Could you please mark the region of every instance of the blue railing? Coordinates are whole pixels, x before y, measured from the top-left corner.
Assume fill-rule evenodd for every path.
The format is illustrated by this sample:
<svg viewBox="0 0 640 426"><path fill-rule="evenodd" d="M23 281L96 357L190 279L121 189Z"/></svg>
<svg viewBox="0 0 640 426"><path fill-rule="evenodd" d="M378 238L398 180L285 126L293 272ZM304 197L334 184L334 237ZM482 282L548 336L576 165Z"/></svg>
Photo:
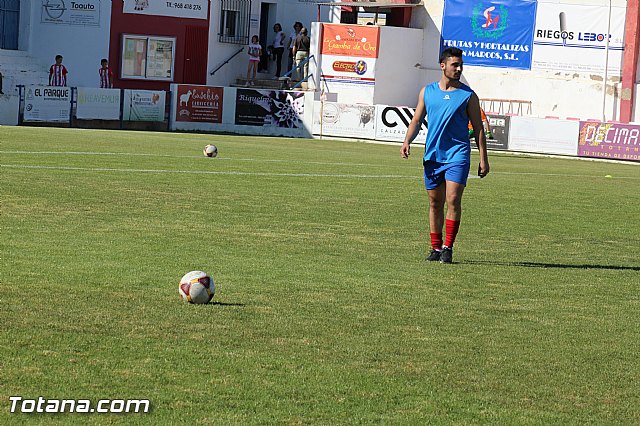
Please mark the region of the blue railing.
<svg viewBox="0 0 640 426"><path fill-rule="evenodd" d="M287 80L291 78L290 76L295 72L300 69L306 64L312 60L316 63L316 70L325 86L326 91L329 92L329 89L326 80L323 78L316 61L314 55L311 55L303 61L281 77L279 78L282 80ZM295 89L299 87L302 83L307 81L315 75L309 74L308 76L295 84L291 89Z"/></svg>

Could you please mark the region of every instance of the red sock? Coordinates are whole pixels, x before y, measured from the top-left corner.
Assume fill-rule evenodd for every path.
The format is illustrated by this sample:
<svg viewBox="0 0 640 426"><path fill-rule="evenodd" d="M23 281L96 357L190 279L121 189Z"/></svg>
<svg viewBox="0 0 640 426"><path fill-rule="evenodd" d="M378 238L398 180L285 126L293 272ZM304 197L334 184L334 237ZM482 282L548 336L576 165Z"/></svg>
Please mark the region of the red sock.
<svg viewBox="0 0 640 426"><path fill-rule="evenodd" d="M451 248L453 245L460 226L460 221L456 221L448 219L446 219L446 225L445 223L446 231L446 237L445 246Z"/></svg>
<svg viewBox="0 0 640 426"><path fill-rule="evenodd" d="M432 233L434 232L430 233L432 248L436 250L441 250L443 241L442 237L442 233Z"/></svg>

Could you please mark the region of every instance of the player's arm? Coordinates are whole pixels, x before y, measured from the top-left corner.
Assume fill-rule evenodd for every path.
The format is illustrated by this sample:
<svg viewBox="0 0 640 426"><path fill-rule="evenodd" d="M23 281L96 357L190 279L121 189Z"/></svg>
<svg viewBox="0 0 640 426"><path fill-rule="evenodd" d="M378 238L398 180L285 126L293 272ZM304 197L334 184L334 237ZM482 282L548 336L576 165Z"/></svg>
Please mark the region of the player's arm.
<svg viewBox="0 0 640 426"><path fill-rule="evenodd" d="M413 117L411 122L408 126L404 141L401 148L401 154L402 158L408 158L410 154L410 144L415 138L419 132L421 124L424 119L426 112L424 101L424 92L425 88L422 88L419 94L418 103Z"/></svg>
<svg viewBox="0 0 640 426"><path fill-rule="evenodd" d="M480 161L478 171L478 176L485 177L489 172L489 163L486 144L486 139L483 122L481 116L479 99L475 93L473 93L467 105L467 113L470 119L474 131L476 142L480 155Z"/></svg>

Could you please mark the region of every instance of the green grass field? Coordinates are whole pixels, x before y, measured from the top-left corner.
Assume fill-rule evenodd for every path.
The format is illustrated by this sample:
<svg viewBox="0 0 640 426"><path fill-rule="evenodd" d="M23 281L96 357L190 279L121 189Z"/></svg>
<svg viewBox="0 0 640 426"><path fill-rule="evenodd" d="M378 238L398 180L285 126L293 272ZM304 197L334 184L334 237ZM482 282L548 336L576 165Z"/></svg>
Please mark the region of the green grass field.
<svg viewBox="0 0 640 426"><path fill-rule="evenodd" d="M331 141L165 133L0 127L1 249L0 283L0 424L290 424L319 425L376 424L640 424L640 165L491 154L492 173L485 179L470 179L463 200L463 220L451 266L423 261L428 248L427 200L421 177L421 147L415 146L410 161L400 159L398 146ZM9 414L10 395L31 399L151 399L152 411L147 414ZM210 272L218 286L213 304L198 306L182 303L176 290L181 276L194 268ZM206 143L217 144L220 155L215 160L201 156Z"/></svg>

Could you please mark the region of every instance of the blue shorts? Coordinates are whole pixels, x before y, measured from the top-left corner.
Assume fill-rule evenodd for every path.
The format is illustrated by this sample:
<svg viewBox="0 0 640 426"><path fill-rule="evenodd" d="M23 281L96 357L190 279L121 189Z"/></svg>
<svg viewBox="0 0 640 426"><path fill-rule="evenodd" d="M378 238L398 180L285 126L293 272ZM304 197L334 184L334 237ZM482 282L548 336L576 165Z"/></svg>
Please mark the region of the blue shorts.
<svg viewBox="0 0 640 426"><path fill-rule="evenodd" d="M424 180L426 189L429 190L437 188L443 181L452 181L466 186L466 184L470 168L470 162L441 163L431 160L423 162L424 170Z"/></svg>

